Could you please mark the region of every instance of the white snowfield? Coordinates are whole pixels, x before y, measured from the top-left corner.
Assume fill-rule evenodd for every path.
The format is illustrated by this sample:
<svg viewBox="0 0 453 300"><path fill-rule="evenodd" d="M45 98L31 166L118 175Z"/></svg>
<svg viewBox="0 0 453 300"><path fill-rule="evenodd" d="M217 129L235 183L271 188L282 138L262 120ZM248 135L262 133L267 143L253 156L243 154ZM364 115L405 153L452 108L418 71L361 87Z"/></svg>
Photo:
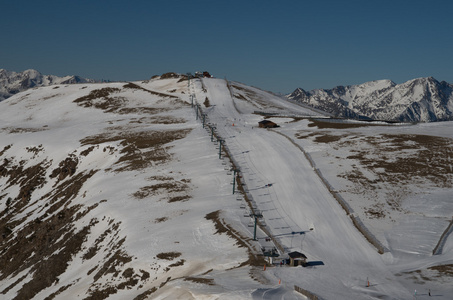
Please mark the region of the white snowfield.
<svg viewBox="0 0 453 300"><path fill-rule="evenodd" d="M435 220L428 224L421 214L417 215L419 222L379 220L387 224L375 229L369 228L389 250L381 255L363 236L317 174L304 152L313 154L316 163L327 178L335 178L329 171L329 162L315 159L326 148L307 139L296 139L298 132L308 128L309 121L304 118L320 114L261 90L215 78L204 78L181 82L176 79L157 79L133 83L159 95L138 89L123 89L124 83L90 84L42 88L18 94L0 103L0 154L13 161L26 161L25 166L31 166L45 158L52 161L50 172L71 153L76 153L79 160L76 174L93 169L100 170L86 181L69 206L97 206L73 224L78 230L96 220L79 252L73 255L65 271L50 285L33 296L37 299L91 299L96 289L106 291L124 281L128 270L142 279L138 284L120 288L106 295L105 299L308 299L294 290L295 285L316 295L321 299L415 299L429 299L428 291L437 299L453 299L453 280L451 276L435 277L437 273L432 273L431 280L420 281L417 272L432 266L453 264L453 237L447 239L439 256L426 250L425 239L429 236L434 245L448 224L448 215L453 215L451 188L432 191L440 200L435 208L423 200L417 201L418 211L429 210ZM152 131L173 131L191 129L190 133L165 145L172 159L163 163L152 163L144 168L117 172L111 170L122 156L120 140L105 140L85 156L79 154L90 146L80 141L89 136L108 136L115 130L130 133ZM258 228L256 241L252 241L253 229L243 197L237 190L233 193L231 166L229 159L215 147L210 134L191 106L192 94L205 115L205 126L214 126L237 167L246 191L263 217L260 221L278 245L268 240L264 231ZM125 114L78 106L74 100L102 87L122 89L115 99L127 99L137 107L172 108L148 118L139 113ZM248 249L238 245L236 240L221 232L207 215L218 211L220 223L231 228L239 236L245 237L253 252L259 253L261 247L284 247L274 265L252 267L245 263L249 257ZM358 131L418 133L453 138L453 122L409 126L378 126L353 129ZM28 222L44 217L45 209L38 199L55 189L57 179L50 180L34 192L28 205L13 218L24 222L11 230L13 235ZM35 275L44 276L31 267L0 279L0 299L16 299L22 289ZM308 267L279 266L279 261L294 250L307 255ZM6 177L0 177L0 211L5 211L7 195L16 196L20 187L8 184ZM112 267L116 272L100 272L116 250L132 258ZM271 129L257 128L263 117L255 111L278 113L279 117L270 119L282 127ZM178 190L151 189L164 183L177 183L187 195ZM24 149L42 144L43 151L35 155ZM154 117L169 118L183 122L152 122ZM87 250L96 243L98 251L87 258ZM144 149L136 149L136 154L147 157ZM183 201L169 201L181 196L189 196ZM174 95L186 103L171 102ZM330 182L337 188L341 181ZM0 277L5 272L0 265Z"/></svg>

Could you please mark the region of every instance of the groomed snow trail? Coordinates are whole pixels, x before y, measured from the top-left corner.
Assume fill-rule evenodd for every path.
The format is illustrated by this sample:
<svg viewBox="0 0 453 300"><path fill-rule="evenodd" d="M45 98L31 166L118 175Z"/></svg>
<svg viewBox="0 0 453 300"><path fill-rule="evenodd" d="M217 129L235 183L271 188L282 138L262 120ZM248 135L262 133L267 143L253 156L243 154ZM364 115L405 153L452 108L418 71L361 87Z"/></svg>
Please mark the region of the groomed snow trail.
<svg viewBox="0 0 453 300"><path fill-rule="evenodd" d="M365 239L357 230L345 213L315 173L299 148L295 146L286 138L274 132L256 126L261 117L250 114L242 114L237 110L225 80L217 79L202 79L207 92L203 92L200 86L196 86L195 91L198 101L209 97L210 107L202 107L210 122L216 125L218 133L224 140L234 158L238 163L247 187L263 214L266 225L274 237L278 238L288 251L300 251L308 257L308 261L316 262L317 267L301 268L273 268L276 277L281 279L283 283L290 287L295 284L328 299L372 299L376 298L401 299L410 297L412 293L395 281L394 276L386 267L382 257ZM366 287L368 278L371 287ZM295 105L294 110L303 109Z"/></svg>

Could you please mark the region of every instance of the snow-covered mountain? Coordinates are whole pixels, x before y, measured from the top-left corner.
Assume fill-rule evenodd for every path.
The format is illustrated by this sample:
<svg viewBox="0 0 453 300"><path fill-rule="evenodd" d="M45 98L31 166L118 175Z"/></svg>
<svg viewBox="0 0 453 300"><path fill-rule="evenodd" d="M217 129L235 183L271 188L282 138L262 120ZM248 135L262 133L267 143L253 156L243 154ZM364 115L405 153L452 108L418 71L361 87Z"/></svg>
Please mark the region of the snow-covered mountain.
<svg viewBox="0 0 453 300"><path fill-rule="evenodd" d="M93 83L98 81L91 79L83 78L75 75L60 77L53 75L44 75L37 71L32 69L29 69L22 72L17 72L0 69L0 101L20 92L35 87L45 86L59 84Z"/></svg>
<svg viewBox="0 0 453 300"><path fill-rule="evenodd" d="M315 108L321 109L337 117L357 119L368 119L407 122L428 122L453 120L453 85L444 81L440 82L431 77L414 79L401 84L396 84L389 80L380 80L368 82L359 85L343 86L338 86L332 89L319 89L308 91L299 88L286 97L289 99L309 105Z"/></svg>
<svg viewBox="0 0 453 300"><path fill-rule="evenodd" d="M55 299L117 300L128 299L308 299L294 290L317 295L322 299L412 299L415 288L420 296L430 289L437 299L450 299L453 292L453 239L448 229L451 223L453 178L453 122L407 125L363 126L362 122L339 123L311 118L320 114L303 106L244 84L213 78L192 78L172 73L143 81L49 86L38 87L16 94L0 103L0 299ZM282 265L295 251L307 255L306 267ZM278 124L279 128L258 128L266 116ZM374 236L382 244L383 252L368 240ZM266 263L265 254L279 255Z"/></svg>

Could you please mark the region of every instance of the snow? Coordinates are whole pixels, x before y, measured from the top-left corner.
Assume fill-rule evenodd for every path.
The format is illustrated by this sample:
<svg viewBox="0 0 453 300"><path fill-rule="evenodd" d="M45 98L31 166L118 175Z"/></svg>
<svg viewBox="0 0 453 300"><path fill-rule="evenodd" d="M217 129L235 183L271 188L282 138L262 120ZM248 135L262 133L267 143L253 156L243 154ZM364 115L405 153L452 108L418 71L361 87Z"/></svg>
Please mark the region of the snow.
<svg viewBox="0 0 453 300"><path fill-rule="evenodd" d="M127 237L123 248L133 260L127 267L149 271L151 279L144 288L163 286L149 297L159 299L306 299L294 291L295 284L325 299L410 299L416 289L420 292L431 287L436 291L437 299L450 299L453 289L450 281L421 286L401 273L453 262L453 238L448 238L441 255L433 256L431 252L453 211L450 188L429 190L413 196L405 202L411 214L401 216L396 223L382 219L380 237L384 236L391 251L380 255L357 229L316 172L304 153L308 153L333 187L339 188L343 182L333 180L336 171L328 172L332 166L324 154L330 151L330 146L295 137L298 132L309 129L307 120L292 122L291 115L312 116L318 113L268 93L235 82L229 89L225 79L193 79L189 89L186 81L178 83L176 79L159 79L134 83L146 89L180 97L190 105L164 114L184 118L187 122L180 124L149 124L131 125L129 116L80 107L71 101L102 87L122 87L124 83L73 85L59 88L43 87L16 95L0 103L0 150L11 143L18 152L6 151L7 155L25 159L31 165L39 160L23 149L32 146L44 145L44 154L54 161L53 169L76 148L80 161L79 170L100 169L83 187L84 197L78 196L74 203L88 205L99 203L98 207L76 223L77 228L82 228L94 217L99 221L84 244L87 248L111 225L109 221L120 222L119 231L108 236L102 245L117 242L122 237ZM228 159L219 159L218 150L191 108L188 88L207 115L207 123L215 125L217 133L222 138L239 170L249 195L263 215L266 228L287 253L300 250L314 264L309 267L269 267L263 272L261 268L239 267L247 258L247 249L237 246L231 237L217 233L212 221L205 218L208 213L220 210L223 221L251 239L253 232L237 194L232 194L231 175L224 167L229 165ZM139 171L109 172L105 170L119 158L119 141L105 142L85 157L78 154L89 147L81 146L79 141L85 137L107 132L111 126L124 126L124 130L159 130L188 128L192 130L185 138L171 142L172 161ZM58 295L59 299L84 299L95 274L86 275L95 264L102 263L105 252L100 251L90 261L82 260L82 253L78 254L59 278L59 283L40 292L36 298L44 298L66 285L75 284ZM416 133L453 138L452 122L402 126L373 126L348 129L351 133L375 135L382 133ZM188 182L190 199L170 204L164 191L138 200L132 196L140 188L155 184L157 177L169 177L178 182ZM140 106L157 105L160 97L141 91L124 91L120 96L132 99ZM279 113L279 117L271 119L282 127L271 130L257 128L263 117L253 113L257 110ZM145 290L126 290L110 295L109 299L133 298ZM266 234L258 228L258 241L249 241L255 249L274 244L265 240ZM182 255L173 261L158 260L157 253L178 252ZM39 217L40 211L31 206L21 214L31 220ZM216 284L212 285L185 280L189 276L213 280ZM40 129L29 133L12 133L7 129L16 127ZM19 278L18 276L0 281L0 291ZM164 272L165 267L183 258L185 264ZM44 195L52 189L52 181L35 195ZM393 84L388 81L378 81L375 88ZM426 201L426 197L437 198L434 206ZM20 285L5 294L12 298ZM102 150L108 146L115 148L111 154ZM231 98L230 90L244 98ZM203 105L206 96L211 104L208 108ZM12 187L7 192L14 195L18 192ZM0 178L1 188L5 186L5 178ZM255 280L250 277L251 270L257 274ZM366 217L354 210L362 220ZM109 283L106 278L97 283ZM343 149L345 157L350 149ZM5 209L3 199L0 208Z"/></svg>

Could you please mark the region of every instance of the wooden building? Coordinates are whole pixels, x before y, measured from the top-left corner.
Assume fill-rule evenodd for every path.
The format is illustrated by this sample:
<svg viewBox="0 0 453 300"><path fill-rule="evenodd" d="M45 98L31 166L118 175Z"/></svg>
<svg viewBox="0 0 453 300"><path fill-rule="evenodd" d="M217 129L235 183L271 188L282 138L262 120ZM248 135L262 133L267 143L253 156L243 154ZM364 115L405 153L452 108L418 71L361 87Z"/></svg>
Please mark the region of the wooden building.
<svg viewBox="0 0 453 300"><path fill-rule="evenodd" d="M289 265L292 266L296 266L300 265L305 267L307 264L307 260L306 262L307 257L302 253L295 251L288 254L289 256Z"/></svg>
<svg viewBox="0 0 453 300"><path fill-rule="evenodd" d="M277 124L269 120L263 120L259 122L258 123L260 128L273 128L280 127Z"/></svg>

